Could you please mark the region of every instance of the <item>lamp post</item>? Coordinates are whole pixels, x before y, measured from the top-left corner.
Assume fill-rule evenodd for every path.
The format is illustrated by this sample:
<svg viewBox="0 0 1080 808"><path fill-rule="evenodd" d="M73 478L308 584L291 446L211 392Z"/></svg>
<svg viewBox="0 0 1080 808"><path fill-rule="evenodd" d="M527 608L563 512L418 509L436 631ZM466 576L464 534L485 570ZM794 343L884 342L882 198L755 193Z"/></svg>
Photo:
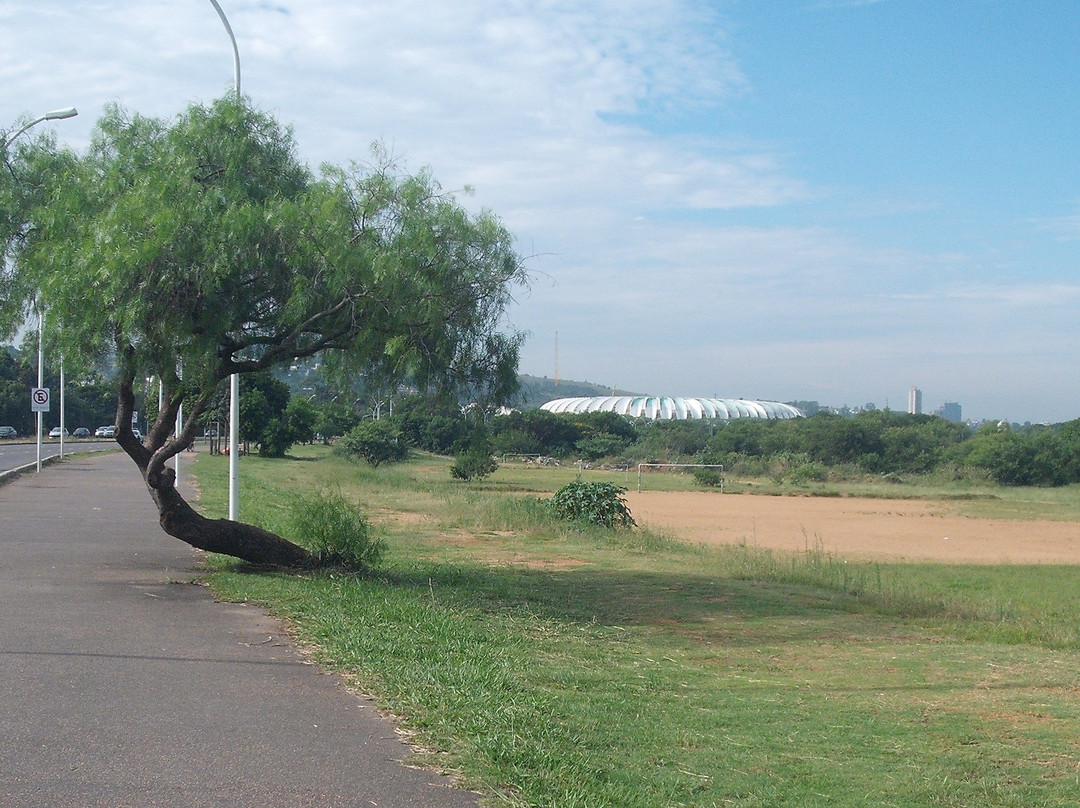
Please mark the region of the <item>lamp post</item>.
<svg viewBox="0 0 1080 808"><path fill-rule="evenodd" d="M0 151L6 152L7 148L20 136L34 126L46 121L62 120L74 117L78 114L76 107L67 107L47 112L27 123L12 135L3 141ZM38 388L43 387L43 310L39 299L38 324ZM39 410L37 414L37 432L36 471L40 474L41 466L43 412ZM63 446L61 442L61 455L63 452Z"/></svg>
<svg viewBox="0 0 1080 808"><path fill-rule="evenodd" d="M39 299L38 321L38 368L37 381L39 389L43 387L43 323L44 315L40 300ZM36 473L40 473L42 464L42 436L43 412L38 409L36 423Z"/></svg>
<svg viewBox="0 0 1080 808"><path fill-rule="evenodd" d="M73 107L69 107L47 112L26 124L3 142L3 148L5 149L17 138L31 128L36 125L46 121L59 120L70 118L78 114L77 109Z"/></svg>
<svg viewBox="0 0 1080 808"><path fill-rule="evenodd" d="M233 51L234 63L234 89L238 100L241 94L240 83L240 60L238 48L235 37L227 18L217 0L210 0L216 11L230 39Z"/></svg>
<svg viewBox="0 0 1080 808"><path fill-rule="evenodd" d="M239 517L238 501L239 497L239 438L239 374L230 374L229 457L229 492L228 519L236 522ZM210 0L220 18L232 45L234 61L234 89L237 100L241 99L241 80L239 51L234 34L226 16L217 0Z"/></svg>

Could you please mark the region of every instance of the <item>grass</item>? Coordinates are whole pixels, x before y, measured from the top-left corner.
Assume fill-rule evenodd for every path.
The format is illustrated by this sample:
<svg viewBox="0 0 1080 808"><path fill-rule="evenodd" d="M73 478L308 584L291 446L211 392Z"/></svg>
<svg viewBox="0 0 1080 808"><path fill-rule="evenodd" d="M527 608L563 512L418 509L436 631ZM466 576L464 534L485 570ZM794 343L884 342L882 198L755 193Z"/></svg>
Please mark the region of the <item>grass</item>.
<svg viewBox="0 0 1080 808"><path fill-rule="evenodd" d="M480 484L451 481L448 461L432 458L373 470L306 448L288 461L243 460L241 516L274 525L286 491L332 487L362 502L388 547L380 574L366 577L249 572L228 562L215 562L209 581L220 597L259 603L291 621L322 663L377 699L413 736L421 763L458 772L493 805L648 808L660 806L1053 806L1077 804L1080 776L1080 578L1075 568L854 564L814 550L790 556L749 547L710 549L688 546L649 532L575 531L551 519L536 501L576 476L576 470L505 468ZM224 512L226 461L202 455L194 468L208 513ZM1039 504L1043 491L1004 493L1034 519L1059 503ZM609 481L631 488L616 472Z"/></svg>

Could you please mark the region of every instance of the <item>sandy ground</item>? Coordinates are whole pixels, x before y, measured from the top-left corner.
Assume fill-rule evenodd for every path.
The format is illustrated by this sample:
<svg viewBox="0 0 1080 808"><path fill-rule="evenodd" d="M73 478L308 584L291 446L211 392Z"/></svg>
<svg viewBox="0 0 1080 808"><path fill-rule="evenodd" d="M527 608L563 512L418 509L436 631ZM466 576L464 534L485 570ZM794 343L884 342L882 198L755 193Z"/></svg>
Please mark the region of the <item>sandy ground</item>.
<svg viewBox="0 0 1080 808"><path fill-rule="evenodd" d="M677 493L644 491L627 493L624 497L636 521L672 537L697 543L746 544L776 549L799 551L816 547L844 558L965 563L1057 563L1080 564L1080 523L1048 521L1020 521L970 518L951 513L947 504L917 501L843 498L784 497L706 492Z"/></svg>

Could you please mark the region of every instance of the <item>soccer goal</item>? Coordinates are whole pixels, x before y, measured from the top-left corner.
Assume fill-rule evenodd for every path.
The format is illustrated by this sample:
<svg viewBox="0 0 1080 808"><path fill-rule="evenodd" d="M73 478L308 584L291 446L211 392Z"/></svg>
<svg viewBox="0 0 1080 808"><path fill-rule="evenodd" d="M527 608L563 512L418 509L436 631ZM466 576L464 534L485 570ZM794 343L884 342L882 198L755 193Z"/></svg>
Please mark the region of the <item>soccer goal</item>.
<svg viewBox="0 0 1080 808"><path fill-rule="evenodd" d="M648 470L661 470L668 469L675 470L692 469L696 470L701 469L712 469L718 471L718 486L722 494L724 490L724 466L721 464L689 464L667 463L643 463L638 465L637 470L637 490L642 492L643 471Z"/></svg>

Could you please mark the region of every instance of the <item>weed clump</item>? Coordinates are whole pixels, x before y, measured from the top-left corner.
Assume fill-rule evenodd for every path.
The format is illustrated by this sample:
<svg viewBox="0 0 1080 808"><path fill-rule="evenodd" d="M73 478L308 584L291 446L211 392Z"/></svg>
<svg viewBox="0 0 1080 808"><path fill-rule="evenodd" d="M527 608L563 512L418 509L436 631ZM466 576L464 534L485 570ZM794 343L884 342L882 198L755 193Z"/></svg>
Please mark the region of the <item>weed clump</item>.
<svg viewBox="0 0 1080 808"><path fill-rule="evenodd" d="M562 487L550 501L550 505L557 515L564 519L608 528L625 527L632 527L636 524L622 496L627 489L610 483L575 481Z"/></svg>
<svg viewBox="0 0 1080 808"><path fill-rule="evenodd" d="M385 548L384 543L372 536L369 523L359 507L345 498L340 492L326 491L316 491L298 496L291 501L285 521L286 532L295 540L309 548L320 567L339 567L358 572L368 571L378 565Z"/></svg>

